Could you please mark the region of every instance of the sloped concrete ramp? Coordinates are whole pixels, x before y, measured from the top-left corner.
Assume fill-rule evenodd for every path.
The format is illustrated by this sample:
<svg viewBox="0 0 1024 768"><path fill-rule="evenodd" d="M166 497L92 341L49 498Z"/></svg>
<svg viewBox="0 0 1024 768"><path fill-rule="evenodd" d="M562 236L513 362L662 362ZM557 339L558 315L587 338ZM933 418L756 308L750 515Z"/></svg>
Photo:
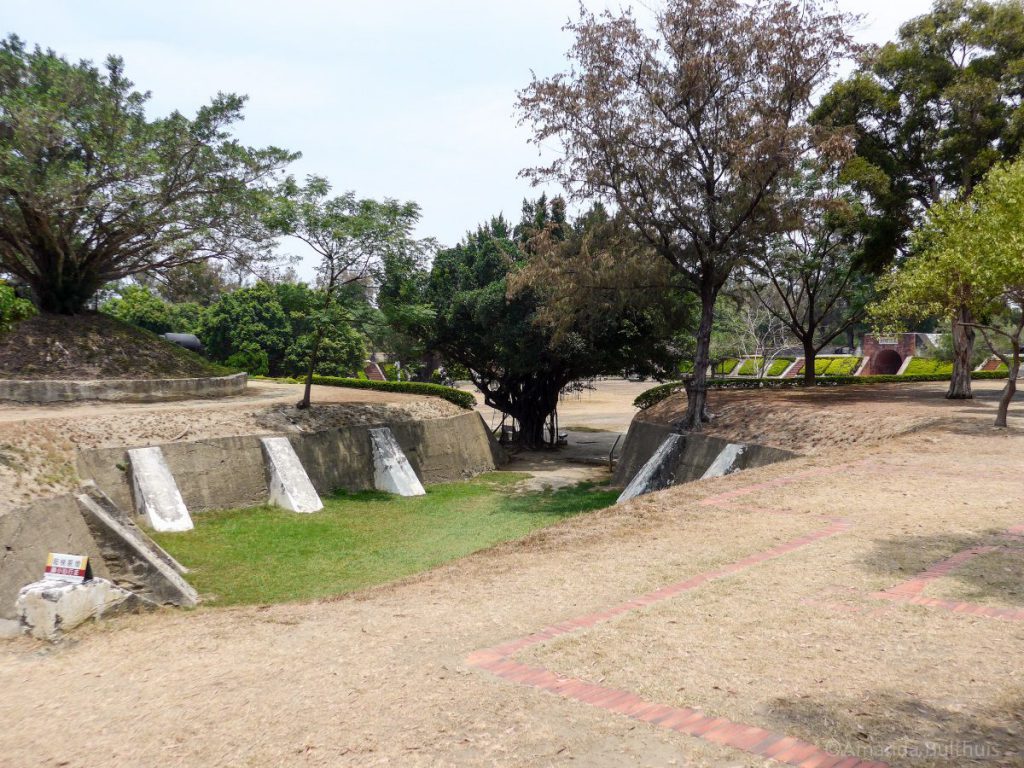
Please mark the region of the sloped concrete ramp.
<svg viewBox="0 0 1024 768"><path fill-rule="evenodd" d="M674 477L674 466L677 461L683 445L683 437L679 434L669 434L632 479L617 499L617 504L638 496L667 487L672 484Z"/></svg>
<svg viewBox="0 0 1024 768"><path fill-rule="evenodd" d="M721 477L730 473L736 469L737 462L740 456L744 453L746 446L742 444L737 444L729 443L722 450L703 474L700 479L705 479Z"/></svg>
<svg viewBox="0 0 1024 768"><path fill-rule="evenodd" d="M132 489L136 511L156 532L177 532L192 530L194 525L160 447L133 448L127 452L131 469Z"/></svg>
<svg viewBox="0 0 1024 768"><path fill-rule="evenodd" d="M263 437L261 442L266 462L266 466L270 503L290 511L300 513L313 513L323 509L323 504L300 461L290 441L285 437Z"/></svg>
<svg viewBox="0 0 1024 768"><path fill-rule="evenodd" d="M425 490L404 453L398 444L389 427L369 429L373 457L374 483L376 489L403 496L418 496L425 495Z"/></svg>

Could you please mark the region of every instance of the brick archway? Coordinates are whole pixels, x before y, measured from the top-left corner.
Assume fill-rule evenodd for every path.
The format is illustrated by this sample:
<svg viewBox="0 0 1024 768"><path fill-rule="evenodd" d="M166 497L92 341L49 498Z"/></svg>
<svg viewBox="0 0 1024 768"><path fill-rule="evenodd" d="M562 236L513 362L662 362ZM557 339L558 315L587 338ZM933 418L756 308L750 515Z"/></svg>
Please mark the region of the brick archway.
<svg viewBox="0 0 1024 768"><path fill-rule="evenodd" d="M893 375L898 373L903 361L899 353L893 350L880 350L872 361L873 373L877 375Z"/></svg>

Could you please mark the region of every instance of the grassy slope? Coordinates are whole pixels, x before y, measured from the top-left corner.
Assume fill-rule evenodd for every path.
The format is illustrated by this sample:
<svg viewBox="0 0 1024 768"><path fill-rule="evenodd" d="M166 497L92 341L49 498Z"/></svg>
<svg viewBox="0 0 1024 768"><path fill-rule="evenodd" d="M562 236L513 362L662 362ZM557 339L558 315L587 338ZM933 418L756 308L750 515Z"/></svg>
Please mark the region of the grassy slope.
<svg viewBox="0 0 1024 768"><path fill-rule="evenodd" d="M76 316L38 315L24 321L8 334L0 338L0 378L33 379L140 379L201 377L225 375L232 372L149 332L102 313L84 313Z"/></svg>
<svg viewBox="0 0 1024 768"><path fill-rule="evenodd" d="M511 486L526 476L513 473L491 473L469 481L430 486L425 497L402 498L372 491L326 498L324 511L305 516L267 507L207 513L195 516L196 529L186 533L153 535L158 542L193 571L188 577L201 593L221 604L274 602L330 596L414 574L503 541L514 539L571 515L612 505L618 492L593 489L586 485L543 493L513 493Z"/></svg>

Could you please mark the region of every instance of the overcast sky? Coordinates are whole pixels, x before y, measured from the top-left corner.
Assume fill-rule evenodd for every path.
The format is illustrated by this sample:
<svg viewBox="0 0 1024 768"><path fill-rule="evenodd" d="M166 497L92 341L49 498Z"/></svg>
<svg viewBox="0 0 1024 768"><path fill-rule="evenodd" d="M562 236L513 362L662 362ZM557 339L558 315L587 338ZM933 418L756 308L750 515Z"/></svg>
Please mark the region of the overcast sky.
<svg viewBox="0 0 1024 768"><path fill-rule="evenodd" d="M577 12L578 0L177 0L169 4L127 0L0 0L3 29L75 59L101 60L110 52L124 57L128 76L143 90L152 91L151 112L160 115L176 108L188 114L218 91L248 94L250 100L238 136L253 145L274 144L304 154L291 170L301 177L312 172L329 178L337 191L352 190L364 197L391 197L419 202L423 213L420 234L454 245L467 230L498 211L517 219L522 197L540 193L516 175L537 160L536 149L527 143L527 129L517 126L513 110L516 91L528 83L533 69L540 77L562 70L570 40L560 27ZM902 21L929 10L929 0L839 0L842 8L867 16L858 36L868 43L891 39ZM605 8L606 0L586 0L591 9Z"/></svg>

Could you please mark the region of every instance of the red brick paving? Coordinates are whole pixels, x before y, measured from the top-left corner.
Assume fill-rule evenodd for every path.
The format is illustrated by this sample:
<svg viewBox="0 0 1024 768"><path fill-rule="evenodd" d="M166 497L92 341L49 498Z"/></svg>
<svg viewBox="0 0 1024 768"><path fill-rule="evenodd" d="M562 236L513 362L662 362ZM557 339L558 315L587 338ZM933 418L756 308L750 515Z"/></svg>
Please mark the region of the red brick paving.
<svg viewBox="0 0 1024 768"><path fill-rule="evenodd" d="M593 626L629 612L646 607L784 555L847 530L852 526L848 521L838 520L817 531L719 568L658 589L608 609L551 625L524 637L474 652L466 660L469 665L488 671L497 677L585 703L643 722L802 768L833 766L841 764L863 768L876 763L826 752L811 743L725 718L706 715L702 711L686 707L673 707L646 700L632 692L561 676L550 670L517 662L511 657L524 649L562 635ZM765 487L774 487L784 483L778 481L706 499L703 503L717 503ZM826 473L816 470L803 473L787 481Z"/></svg>

